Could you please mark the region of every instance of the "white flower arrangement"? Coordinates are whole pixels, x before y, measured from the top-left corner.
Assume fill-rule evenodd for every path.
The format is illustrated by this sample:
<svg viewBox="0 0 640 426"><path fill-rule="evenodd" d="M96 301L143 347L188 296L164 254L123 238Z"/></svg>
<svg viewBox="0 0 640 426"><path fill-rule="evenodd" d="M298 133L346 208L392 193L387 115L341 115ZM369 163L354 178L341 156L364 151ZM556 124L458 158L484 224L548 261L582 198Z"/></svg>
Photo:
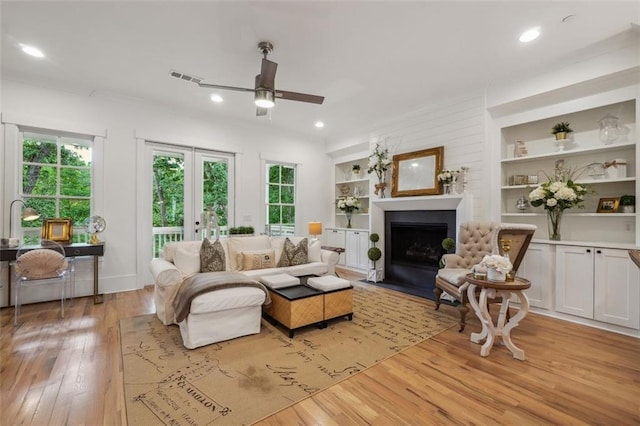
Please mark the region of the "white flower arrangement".
<svg viewBox="0 0 640 426"><path fill-rule="evenodd" d="M441 169L437 176L438 181L443 183L444 184L450 184L454 182L455 182L456 178L459 173L459 170Z"/></svg>
<svg viewBox="0 0 640 426"><path fill-rule="evenodd" d="M382 148L380 144L376 144L373 153L369 157L368 170L366 171L370 174L374 172L376 173L379 182L384 182L384 174L389 167L392 163L391 159L389 159L389 152L387 148Z"/></svg>
<svg viewBox="0 0 640 426"><path fill-rule="evenodd" d="M547 210L564 210L576 206L580 208L584 206L582 204L585 195L589 191L586 187L575 183L572 179L566 181L550 178L548 181L542 184L529 193L529 201L533 207L543 206Z"/></svg>
<svg viewBox="0 0 640 426"><path fill-rule="evenodd" d="M360 200L356 197L350 196L342 197L337 200L337 205L338 209L346 213L352 213L357 210L359 210L361 205Z"/></svg>
<svg viewBox="0 0 640 426"><path fill-rule="evenodd" d="M493 268L500 272L506 273L512 270L513 266L509 258L498 254L491 255L485 255L479 265L489 268Z"/></svg>

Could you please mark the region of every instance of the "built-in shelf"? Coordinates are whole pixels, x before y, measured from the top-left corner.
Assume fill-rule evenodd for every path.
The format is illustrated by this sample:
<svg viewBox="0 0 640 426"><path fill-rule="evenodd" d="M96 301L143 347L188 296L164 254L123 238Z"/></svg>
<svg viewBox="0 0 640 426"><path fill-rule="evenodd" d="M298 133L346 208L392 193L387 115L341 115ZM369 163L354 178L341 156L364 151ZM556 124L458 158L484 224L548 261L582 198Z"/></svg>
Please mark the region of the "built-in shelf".
<svg viewBox="0 0 640 426"><path fill-rule="evenodd" d="M603 152L619 150L630 148L635 148L635 141L592 147L579 148L561 151L551 152L547 153L514 158L507 158L500 161L504 164L509 163L519 163L533 161L548 158L569 157L587 154L593 154Z"/></svg>
<svg viewBox="0 0 640 426"><path fill-rule="evenodd" d="M631 182L635 182L637 177L625 177L627 178L613 179L577 179L575 182L579 184L588 185L593 185L614 183ZM519 189L526 189L528 188L532 189L538 186L541 182L539 184L519 185L509 185L503 186L500 188L504 190Z"/></svg>
<svg viewBox="0 0 640 426"><path fill-rule="evenodd" d="M565 211L563 214L563 217L571 216L572 217L598 217L602 218L604 217L611 218L632 217L636 218L636 213L570 213ZM508 213L506 212L501 214L501 216L506 217L545 217L548 215L544 212L540 213L518 213L520 212L512 213Z"/></svg>

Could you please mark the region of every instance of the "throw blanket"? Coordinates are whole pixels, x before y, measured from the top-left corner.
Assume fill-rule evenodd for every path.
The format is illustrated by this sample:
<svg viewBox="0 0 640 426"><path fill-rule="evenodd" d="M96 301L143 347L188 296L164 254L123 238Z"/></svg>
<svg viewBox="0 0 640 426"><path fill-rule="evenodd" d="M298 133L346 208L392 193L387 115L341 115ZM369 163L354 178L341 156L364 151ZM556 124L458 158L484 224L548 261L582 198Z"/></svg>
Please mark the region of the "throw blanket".
<svg viewBox="0 0 640 426"><path fill-rule="evenodd" d="M254 287L259 288L265 292L266 298L263 305L269 305L271 302L268 290L263 284L240 273L232 272L208 272L206 273L198 273L184 280L177 292L173 302L173 306L175 313L177 323L183 321L189 313L192 300L199 295L212 291L236 287Z"/></svg>

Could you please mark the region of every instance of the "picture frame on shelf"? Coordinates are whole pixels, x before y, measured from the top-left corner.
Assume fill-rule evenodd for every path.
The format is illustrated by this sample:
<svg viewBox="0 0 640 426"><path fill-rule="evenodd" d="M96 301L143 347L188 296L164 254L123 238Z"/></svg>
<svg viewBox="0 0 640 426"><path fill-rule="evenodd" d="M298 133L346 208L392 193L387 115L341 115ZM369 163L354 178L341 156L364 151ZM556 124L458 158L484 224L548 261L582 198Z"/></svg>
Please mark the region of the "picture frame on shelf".
<svg viewBox="0 0 640 426"><path fill-rule="evenodd" d="M73 237L73 219L69 218L55 218L53 219L44 219L43 222L41 236L43 240L49 240L61 243L70 243Z"/></svg>
<svg viewBox="0 0 640 426"><path fill-rule="evenodd" d="M619 197L609 197L607 198L600 198L597 209L597 213L617 213L619 206Z"/></svg>
<svg viewBox="0 0 640 426"><path fill-rule="evenodd" d="M393 155L393 162L392 185L392 197L407 196L432 195L436 195L441 193L441 186L437 179L438 172L443 168L444 146L432 148L408 153Z"/></svg>
<svg viewBox="0 0 640 426"><path fill-rule="evenodd" d="M524 141L518 140L516 140L514 146L514 158L518 158L527 156L528 152Z"/></svg>

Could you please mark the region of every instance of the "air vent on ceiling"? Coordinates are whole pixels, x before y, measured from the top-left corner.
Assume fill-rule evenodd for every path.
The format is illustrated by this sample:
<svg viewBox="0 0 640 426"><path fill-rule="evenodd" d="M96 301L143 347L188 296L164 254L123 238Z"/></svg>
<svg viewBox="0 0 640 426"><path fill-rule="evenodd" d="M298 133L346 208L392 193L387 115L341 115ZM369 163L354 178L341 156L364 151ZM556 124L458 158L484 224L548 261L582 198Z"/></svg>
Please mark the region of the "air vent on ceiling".
<svg viewBox="0 0 640 426"><path fill-rule="evenodd" d="M197 77L188 75L174 70L170 70L170 76L176 78L190 82L196 83L196 84L200 83L204 79Z"/></svg>

